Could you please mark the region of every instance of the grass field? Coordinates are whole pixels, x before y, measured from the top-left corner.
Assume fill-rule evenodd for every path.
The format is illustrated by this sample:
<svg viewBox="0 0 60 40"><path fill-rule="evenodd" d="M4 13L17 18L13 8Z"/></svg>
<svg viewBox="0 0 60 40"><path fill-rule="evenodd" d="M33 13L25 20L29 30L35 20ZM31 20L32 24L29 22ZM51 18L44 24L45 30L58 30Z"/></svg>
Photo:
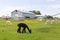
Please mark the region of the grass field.
<svg viewBox="0 0 60 40"><path fill-rule="evenodd" d="M57 23L51 24L45 24L45 22L43 21L35 20L31 20L19 21L15 21L11 19L8 19L13 23L11 25L7 25L5 21L7 20L5 20L0 18L0 40L60 40L60 21L55 22ZM16 32L18 27L17 26L18 22L19 23L22 22L23 22L27 24L32 31L31 35L30 32L29 34L27 30L27 33L21 34L23 33L18 33Z"/></svg>

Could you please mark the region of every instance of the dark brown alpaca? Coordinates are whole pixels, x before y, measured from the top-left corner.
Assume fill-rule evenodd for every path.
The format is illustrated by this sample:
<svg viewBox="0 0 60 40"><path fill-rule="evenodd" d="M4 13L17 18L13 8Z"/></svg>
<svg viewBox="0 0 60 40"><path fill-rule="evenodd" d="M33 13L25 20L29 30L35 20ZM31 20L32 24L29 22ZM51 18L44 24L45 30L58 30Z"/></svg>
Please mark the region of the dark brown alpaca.
<svg viewBox="0 0 60 40"><path fill-rule="evenodd" d="M31 33L31 29L29 29L29 27L24 23L20 23L16 26L18 26L18 28L17 32L19 33L26 33L26 27L28 29L29 33ZM21 32L21 28L23 28L22 32Z"/></svg>

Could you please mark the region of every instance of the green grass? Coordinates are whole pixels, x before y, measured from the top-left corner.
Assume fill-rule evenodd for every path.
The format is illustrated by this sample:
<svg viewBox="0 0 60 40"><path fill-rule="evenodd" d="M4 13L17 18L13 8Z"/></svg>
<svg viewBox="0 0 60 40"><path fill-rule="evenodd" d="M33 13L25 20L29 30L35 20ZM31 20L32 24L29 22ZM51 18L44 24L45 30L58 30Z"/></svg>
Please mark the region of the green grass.
<svg viewBox="0 0 60 40"><path fill-rule="evenodd" d="M15 21L11 19L8 19L13 23L11 25L7 25L5 21L7 20L5 20L0 18L0 40L60 40L60 21L57 22L53 24L45 24L45 22L44 21L34 20L20 21ZM17 27L18 29L17 24L19 23L22 22L23 22L27 24L32 31L31 35L30 32L29 34L27 30L27 33L21 34L23 33L17 33ZM29 21L30 21L30 22L29 23Z"/></svg>

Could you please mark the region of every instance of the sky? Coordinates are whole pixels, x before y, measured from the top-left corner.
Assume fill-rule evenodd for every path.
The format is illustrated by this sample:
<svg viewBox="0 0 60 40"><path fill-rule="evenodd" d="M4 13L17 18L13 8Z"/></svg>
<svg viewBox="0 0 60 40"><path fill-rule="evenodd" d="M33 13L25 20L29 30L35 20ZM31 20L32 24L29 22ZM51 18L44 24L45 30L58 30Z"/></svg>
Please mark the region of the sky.
<svg viewBox="0 0 60 40"><path fill-rule="evenodd" d="M28 11L35 10L40 11L42 15L54 15L60 13L60 0L0 0L0 16L6 15L7 17L7 15L10 16L11 16L11 12L16 9L22 11ZM60 17L59 14L58 17Z"/></svg>

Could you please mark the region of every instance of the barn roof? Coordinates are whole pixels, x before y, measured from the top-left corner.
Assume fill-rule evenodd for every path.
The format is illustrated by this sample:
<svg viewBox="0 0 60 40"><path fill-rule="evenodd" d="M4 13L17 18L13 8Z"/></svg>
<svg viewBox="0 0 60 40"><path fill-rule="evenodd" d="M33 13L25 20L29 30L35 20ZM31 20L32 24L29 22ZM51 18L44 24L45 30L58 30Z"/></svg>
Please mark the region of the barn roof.
<svg viewBox="0 0 60 40"><path fill-rule="evenodd" d="M24 13L35 14L31 12L22 11L16 10L12 11L11 13L15 12L19 12L17 11Z"/></svg>

